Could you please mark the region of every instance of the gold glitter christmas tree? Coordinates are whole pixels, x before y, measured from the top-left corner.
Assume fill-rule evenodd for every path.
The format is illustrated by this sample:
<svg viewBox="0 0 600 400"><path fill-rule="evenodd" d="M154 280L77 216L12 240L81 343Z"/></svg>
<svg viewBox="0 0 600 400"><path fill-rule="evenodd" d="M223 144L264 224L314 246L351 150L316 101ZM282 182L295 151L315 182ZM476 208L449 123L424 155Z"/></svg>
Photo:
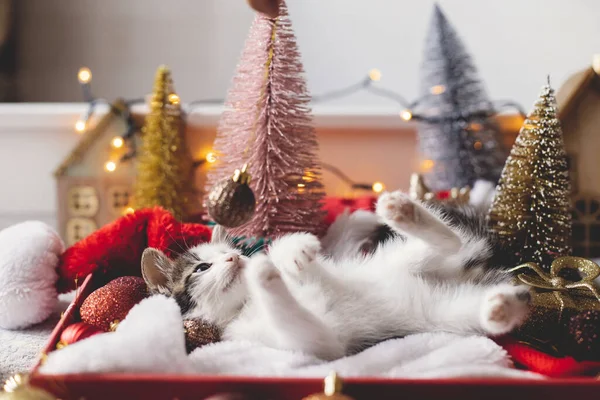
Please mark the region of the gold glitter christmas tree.
<svg viewBox="0 0 600 400"><path fill-rule="evenodd" d="M193 161L186 146L179 97L175 94L169 68L162 66L157 70L150 108L142 132L142 142L141 151L137 160L137 173L134 189L134 200L135 208L142 208L156 206L161 206L169 211L180 220L185 220L189 217L195 197L194 191Z"/></svg>
<svg viewBox="0 0 600 400"><path fill-rule="evenodd" d="M553 259L570 254L571 217L570 202L571 193L567 160L554 93L548 82L524 123L504 167L489 215L490 228L510 254L507 261L517 263L534 261L548 270Z"/></svg>

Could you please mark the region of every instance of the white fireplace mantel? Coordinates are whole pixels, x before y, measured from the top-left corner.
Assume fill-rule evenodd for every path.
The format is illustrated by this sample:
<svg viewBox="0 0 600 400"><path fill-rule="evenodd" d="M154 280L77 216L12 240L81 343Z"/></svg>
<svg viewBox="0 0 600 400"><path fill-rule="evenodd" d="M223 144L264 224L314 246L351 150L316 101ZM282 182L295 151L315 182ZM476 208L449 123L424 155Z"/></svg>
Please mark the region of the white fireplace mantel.
<svg viewBox="0 0 600 400"><path fill-rule="evenodd" d="M87 103L0 103L0 134L10 134L17 130L42 129L67 129L73 126L76 121L87 112L88 107ZM356 128L397 128L406 127L408 123L399 117L400 109L393 107L353 107L318 105L312 108L315 127ZM211 105L194 108L189 114L189 123L201 126L216 126L224 107L220 105ZM132 108L134 113L145 113L148 107L144 105L137 105ZM100 114L105 113L109 108L105 105L99 105L95 111Z"/></svg>

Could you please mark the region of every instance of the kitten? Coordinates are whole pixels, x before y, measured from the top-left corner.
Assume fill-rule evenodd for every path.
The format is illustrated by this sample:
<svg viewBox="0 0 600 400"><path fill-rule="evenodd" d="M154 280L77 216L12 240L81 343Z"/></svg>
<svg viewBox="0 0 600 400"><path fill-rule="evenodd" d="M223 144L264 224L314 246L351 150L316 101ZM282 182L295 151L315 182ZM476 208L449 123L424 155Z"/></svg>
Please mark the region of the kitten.
<svg viewBox="0 0 600 400"><path fill-rule="evenodd" d="M202 318L219 326L225 339L257 341L276 348L302 351L324 359L335 359L358 351L383 340L419 332L442 331L469 334L499 335L511 331L525 319L528 312L529 294L527 287L510 285L508 274L494 270L486 272L482 262L491 256L491 247L486 237L453 224L437 210L412 201L404 192L384 193L378 200L376 214L397 236L389 238L369 255L361 255L356 249L348 251L349 256L336 250L330 258L319 255L321 243L315 236L305 233L286 235L273 242L267 254L257 254L249 259L229 245L223 228L215 227L212 243L196 246L173 262L156 249L147 249L142 258L143 275L152 291L173 296L178 302L186 318ZM343 241L334 229L324 240L327 249L332 253L332 243Z"/></svg>

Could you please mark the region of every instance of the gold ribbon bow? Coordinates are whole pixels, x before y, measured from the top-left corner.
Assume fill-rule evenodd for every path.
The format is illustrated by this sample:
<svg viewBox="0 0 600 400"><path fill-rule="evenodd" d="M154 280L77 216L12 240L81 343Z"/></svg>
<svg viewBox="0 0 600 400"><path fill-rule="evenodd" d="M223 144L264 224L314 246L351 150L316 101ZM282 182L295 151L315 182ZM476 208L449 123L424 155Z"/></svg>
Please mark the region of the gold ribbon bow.
<svg viewBox="0 0 600 400"><path fill-rule="evenodd" d="M528 268L538 275L522 273L517 276L517 279L523 283L533 287L552 291L560 305L559 316L559 322L562 318L562 313L567 302L572 303L572 300L567 296L561 295L572 290L586 289L593 294L597 301L600 302L600 294L593 282L600 274L600 266L588 259L577 257L560 257L553 261L549 273L547 273L536 264L531 262L523 264L509 270L511 272ZM560 272L564 270L573 270L578 272L582 277L577 280L572 280L562 277Z"/></svg>

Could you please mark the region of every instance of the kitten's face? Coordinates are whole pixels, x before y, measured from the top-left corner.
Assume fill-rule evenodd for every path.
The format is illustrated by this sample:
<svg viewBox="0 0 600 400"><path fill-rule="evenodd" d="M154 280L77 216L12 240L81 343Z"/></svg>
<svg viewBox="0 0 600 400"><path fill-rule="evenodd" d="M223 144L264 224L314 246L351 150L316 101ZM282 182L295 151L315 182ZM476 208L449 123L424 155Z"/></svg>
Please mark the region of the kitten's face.
<svg viewBox="0 0 600 400"><path fill-rule="evenodd" d="M175 298L181 308L183 315L187 318L201 318L208 322L215 323L219 325L234 317L239 311L245 302L247 294L243 271L249 259L241 255L240 251L229 244L222 228L216 226L211 243L203 244L196 246L173 261L169 260L164 254L154 249L147 249L142 258L142 269L144 277L151 291L155 293L163 293Z"/></svg>

